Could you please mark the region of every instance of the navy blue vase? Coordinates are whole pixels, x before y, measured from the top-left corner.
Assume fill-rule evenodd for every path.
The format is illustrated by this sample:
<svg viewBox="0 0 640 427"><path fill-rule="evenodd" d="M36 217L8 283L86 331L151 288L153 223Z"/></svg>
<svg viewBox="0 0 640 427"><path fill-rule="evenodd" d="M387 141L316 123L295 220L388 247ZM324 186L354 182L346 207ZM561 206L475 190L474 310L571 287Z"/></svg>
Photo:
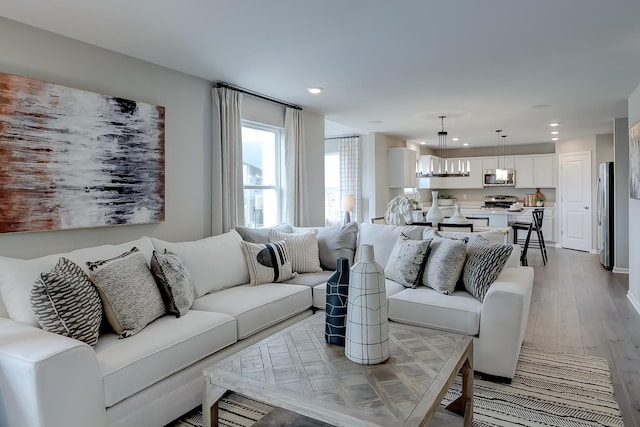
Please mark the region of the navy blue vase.
<svg viewBox="0 0 640 427"><path fill-rule="evenodd" d="M349 282L349 260L346 258L337 258L337 269L329 278L327 282L326 295L326 315L325 338L327 343L341 346L345 345L346 320Z"/></svg>

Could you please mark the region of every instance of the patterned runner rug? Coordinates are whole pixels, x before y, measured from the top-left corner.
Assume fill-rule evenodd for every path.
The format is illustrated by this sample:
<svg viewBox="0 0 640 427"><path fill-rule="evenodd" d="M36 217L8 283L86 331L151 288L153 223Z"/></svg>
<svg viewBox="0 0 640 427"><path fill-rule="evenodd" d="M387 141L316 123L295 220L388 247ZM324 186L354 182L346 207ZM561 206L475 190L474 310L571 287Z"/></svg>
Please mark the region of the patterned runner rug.
<svg viewBox="0 0 640 427"><path fill-rule="evenodd" d="M498 384L478 379L474 379L474 427L540 426L563 427L624 426L618 405L614 398L608 363L603 359L556 352L535 348L523 347L518 363L515 377L510 385ZM220 402L220 427L249 427L270 412L271 406L231 393ZM202 426L202 416L199 408L180 419L173 427ZM449 390L442 404L446 405L460 395L461 384L458 378Z"/></svg>

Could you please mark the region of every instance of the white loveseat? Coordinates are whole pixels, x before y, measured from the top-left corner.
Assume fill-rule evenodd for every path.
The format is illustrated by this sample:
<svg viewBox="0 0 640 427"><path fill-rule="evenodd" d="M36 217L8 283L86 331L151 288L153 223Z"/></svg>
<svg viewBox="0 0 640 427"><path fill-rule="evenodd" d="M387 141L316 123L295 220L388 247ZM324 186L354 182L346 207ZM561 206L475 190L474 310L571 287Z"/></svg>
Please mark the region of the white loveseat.
<svg viewBox="0 0 640 427"><path fill-rule="evenodd" d="M324 309L326 281L331 271L300 275L285 283L248 286L249 274L241 248L241 236L234 231L222 235L191 242L171 243L145 237L119 245L100 246L29 260L0 257L0 425L9 427L162 426L198 405L202 395L202 369L252 343L311 314L313 308ZM34 280L41 272L50 271L62 255L84 268L86 261L110 258L132 248L137 246L148 261L154 250L168 249L180 256L199 295L191 309L179 318L165 314L135 335L121 340L113 333L102 334L94 347L73 339L42 331L30 310L28 295ZM389 313L391 320L451 330L475 336L474 360L476 369L497 376L512 377L526 325L533 275L531 267L505 268L483 302L474 301L462 293L450 296L436 295L427 288L408 289L388 280ZM425 227L399 227L362 224L357 242L374 244L377 261L384 267L400 230L420 239ZM335 236L340 242L323 255L355 251L354 239L344 237L345 233L324 229L324 245ZM469 318L456 327L461 312Z"/></svg>

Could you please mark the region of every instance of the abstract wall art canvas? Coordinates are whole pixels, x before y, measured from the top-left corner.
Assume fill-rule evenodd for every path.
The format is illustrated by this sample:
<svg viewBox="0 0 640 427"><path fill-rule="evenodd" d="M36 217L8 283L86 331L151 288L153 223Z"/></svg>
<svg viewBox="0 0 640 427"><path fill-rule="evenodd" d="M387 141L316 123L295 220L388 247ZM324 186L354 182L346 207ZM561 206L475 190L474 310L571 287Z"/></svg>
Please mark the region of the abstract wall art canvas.
<svg viewBox="0 0 640 427"><path fill-rule="evenodd" d="M629 141L630 145L629 150L629 179L630 197L634 199L640 199L640 122L638 122L629 130Z"/></svg>
<svg viewBox="0 0 640 427"><path fill-rule="evenodd" d="M62 86L33 79L0 73L0 233L52 230L157 222L163 221L165 209L164 161L165 113L162 107Z"/></svg>

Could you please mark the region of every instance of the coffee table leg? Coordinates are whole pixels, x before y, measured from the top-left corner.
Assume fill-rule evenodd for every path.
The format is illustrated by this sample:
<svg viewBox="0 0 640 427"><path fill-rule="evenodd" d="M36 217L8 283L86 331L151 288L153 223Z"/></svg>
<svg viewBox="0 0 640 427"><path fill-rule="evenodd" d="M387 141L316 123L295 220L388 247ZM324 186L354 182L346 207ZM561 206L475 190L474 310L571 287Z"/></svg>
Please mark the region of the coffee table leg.
<svg viewBox="0 0 640 427"><path fill-rule="evenodd" d="M219 401L227 391L227 389L211 384L205 381L204 389L202 410L203 418L203 427L214 427L218 426L218 417Z"/></svg>
<svg viewBox="0 0 640 427"><path fill-rule="evenodd" d="M462 379L462 395L446 406L446 409L464 416L464 427L471 427L473 416L473 378L472 355L470 352L461 369Z"/></svg>

